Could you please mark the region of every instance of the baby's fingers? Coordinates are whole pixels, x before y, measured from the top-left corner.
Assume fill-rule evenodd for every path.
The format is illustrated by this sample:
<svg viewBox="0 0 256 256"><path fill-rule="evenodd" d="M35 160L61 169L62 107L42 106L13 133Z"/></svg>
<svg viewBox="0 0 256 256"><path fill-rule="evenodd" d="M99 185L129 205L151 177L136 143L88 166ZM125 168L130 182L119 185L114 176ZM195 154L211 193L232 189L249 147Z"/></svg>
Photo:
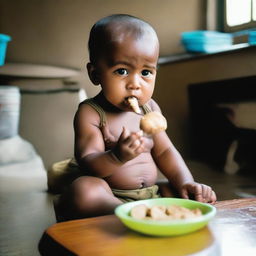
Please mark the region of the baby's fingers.
<svg viewBox="0 0 256 256"><path fill-rule="evenodd" d="M216 195L214 191L212 191L209 203L215 203L217 199Z"/></svg>
<svg viewBox="0 0 256 256"><path fill-rule="evenodd" d="M210 199L212 190L210 189L212 188L206 185L202 184L201 187L202 185L202 196L204 201L208 201Z"/></svg>
<svg viewBox="0 0 256 256"><path fill-rule="evenodd" d="M144 152L145 152L146 148L146 146L144 138L143 137L139 139L140 143L140 144L135 150L136 154L140 154Z"/></svg>
<svg viewBox="0 0 256 256"><path fill-rule="evenodd" d="M123 127L123 129L119 139L119 141L123 142L130 136L130 132L127 128Z"/></svg>
<svg viewBox="0 0 256 256"><path fill-rule="evenodd" d="M132 140L129 146L130 149L134 150L140 146L141 144L141 143L139 139L135 139L133 142Z"/></svg>
<svg viewBox="0 0 256 256"><path fill-rule="evenodd" d="M141 142L141 137L142 139L141 135L142 136L140 132L129 132L129 135L123 140L123 144L124 142L129 148L134 150L136 148L139 146L140 146Z"/></svg>
<svg viewBox="0 0 256 256"><path fill-rule="evenodd" d="M195 195L195 200L199 201L200 202L204 202L203 195L203 189L202 185L197 185L195 188L194 197Z"/></svg>
<svg viewBox="0 0 256 256"><path fill-rule="evenodd" d="M181 191L181 197L185 199L189 199L189 198L187 190L183 188Z"/></svg>
<svg viewBox="0 0 256 256"><path fill-rule="evenodd" d="M213 191L211 187L208 186L203 184L202 186L203 190L203 198L204 202L208 203L212 203L216 201L216 195L214 191Z"/></svg>

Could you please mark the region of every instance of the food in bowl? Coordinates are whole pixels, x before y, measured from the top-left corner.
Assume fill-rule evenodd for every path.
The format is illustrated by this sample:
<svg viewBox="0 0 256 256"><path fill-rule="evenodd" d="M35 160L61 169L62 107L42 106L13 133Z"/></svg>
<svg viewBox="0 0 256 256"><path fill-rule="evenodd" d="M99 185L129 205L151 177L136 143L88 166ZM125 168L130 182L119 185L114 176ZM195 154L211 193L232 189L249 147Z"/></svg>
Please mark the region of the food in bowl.
<svg viewBox="0 0 256 256"><path fill-rule="evenodd" d="M175 220L188 219L198 217L202 215L202 211L198 208L193 209L189 209L185 207L177 205L163 206L165 205L156 205L149 207L144 204L140 204L135 206L130 210L130 216L136 219L143 220Z"/></svg>
<svg viewBox="0 0 256 256"><path fill-rule="evenodd" d="M175 198L152 198L154 199L149 199L130 202L119 205L115 210L116 215L122 222L126 226L132 230L145 234L149 235L158 236L170 236L181 235L193 232L202 228L206 226L211 219L215 216L216 212L216 208L212 205L204 203L199 202L194 200ZM137 205L140 205L143 204L150 208L154 206L163 206L168 207L172 205L182 206L190 210L199 208L202 213L202 215L195 218L179 219L163 220L141 219L137 219L131 216L131 209Z"/></svg>

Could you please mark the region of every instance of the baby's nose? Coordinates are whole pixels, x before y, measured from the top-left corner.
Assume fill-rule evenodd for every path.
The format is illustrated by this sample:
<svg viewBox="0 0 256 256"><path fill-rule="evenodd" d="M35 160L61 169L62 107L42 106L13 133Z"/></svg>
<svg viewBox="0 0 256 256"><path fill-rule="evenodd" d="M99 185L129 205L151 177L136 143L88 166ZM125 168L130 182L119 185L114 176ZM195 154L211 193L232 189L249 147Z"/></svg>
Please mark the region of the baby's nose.
<svg viewBox="0 0 256 256"><path fill-rule="evenodd" d="M135 75L136 76L134 76L128 81L127 88L130 90L136 90L140 89L141 85L140 84L140 79L139 77Z"/></svg>

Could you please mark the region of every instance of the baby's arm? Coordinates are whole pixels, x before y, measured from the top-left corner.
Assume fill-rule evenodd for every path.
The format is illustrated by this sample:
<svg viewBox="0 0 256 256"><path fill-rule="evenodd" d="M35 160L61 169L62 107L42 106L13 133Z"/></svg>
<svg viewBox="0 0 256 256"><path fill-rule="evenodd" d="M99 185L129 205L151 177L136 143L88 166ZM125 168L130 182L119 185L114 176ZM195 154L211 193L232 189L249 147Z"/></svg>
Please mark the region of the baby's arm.
<svg viewBox="0 0 256 256"><path fill-rule="evenodd" d="M82 105L77 112L74 120L75 140L75 156L80 166L85 170L90 172L97 177L106 177L111 175L120 168L123 164L137 156L144 151L144 139L141 133L131 133L124 128L115 147L111 150L105 151L105 146L103 137L99 127L99 115L89 105Z"/></svg>
<svg viewBox="0 0 256 256"><path fill-rule="evenodd" d="M203 202L209 202L211 203L216 201L216 196L214 191L209 186L195 182L189 170L184 161L179 153L172 144L169 139L165 132L161 132L155 136L155 142L154 147L152 152L155 161L161 172L163 173L178 192L180 196L187 199L191 197L193 199Z"/></svg>
<svg viewBox="0 0 256 256"><path fill-rule="evenodd" d="M216 197L215 192L209 186L195 182L190 171L181 156L172 143L166 133L163 131L153 136L154 142L154 146L152 150L152 154L155 161L159 169L166 177L169 181L179 193L181 197L188 199L191 195L196 201L207 202L216 202ZM155 102L154 108L155 107L157 111L161 111Z"/></svg>

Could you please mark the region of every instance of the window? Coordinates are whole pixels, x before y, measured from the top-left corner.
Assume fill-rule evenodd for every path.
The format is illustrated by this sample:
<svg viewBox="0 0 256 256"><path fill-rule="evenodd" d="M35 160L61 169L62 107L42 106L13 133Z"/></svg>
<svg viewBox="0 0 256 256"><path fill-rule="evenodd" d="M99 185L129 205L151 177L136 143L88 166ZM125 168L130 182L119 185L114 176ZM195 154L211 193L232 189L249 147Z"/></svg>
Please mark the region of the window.
<svg viewBox="0 0 256 256"><path fill-rule="evenodd" d="M228 32L232 32L245 29L256 28L256 0L223 0L225 1L221 1L224 5L223 7L219 6L219 10L223 9L223 31Z"/></svg>

